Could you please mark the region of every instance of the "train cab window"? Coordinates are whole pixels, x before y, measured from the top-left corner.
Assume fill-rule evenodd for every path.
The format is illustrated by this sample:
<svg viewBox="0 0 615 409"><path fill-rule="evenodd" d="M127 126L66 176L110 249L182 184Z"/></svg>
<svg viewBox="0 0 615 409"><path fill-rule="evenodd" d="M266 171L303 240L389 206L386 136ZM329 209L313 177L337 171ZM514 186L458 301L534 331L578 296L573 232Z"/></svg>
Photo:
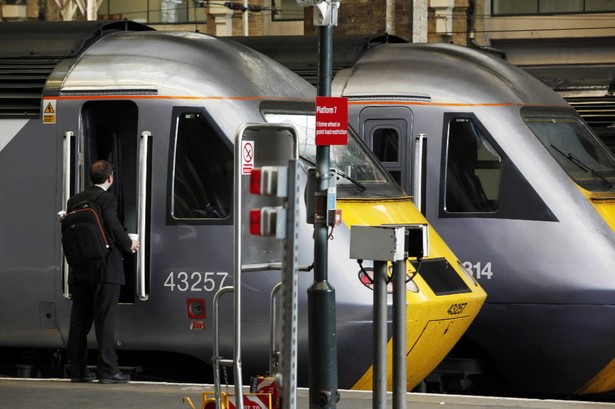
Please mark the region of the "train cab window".
<svg viewBox="0 0 615 409"><path fill-rule="evenodd" d="M372 144L372 150L376 156L394 178L397 182L401 184L401 176L402 172L401 167L401 162L399 158L400 150L400 139L398 129L385 127L374 129L371 136Z"/></svg>
<svg viewBox="0 0 615 409"><path fill-rule="evenodd" d="M446 163L444 202L444 210L449 213L486 213L498 211L500 200L500 190L502 170L502 158L487 139L484 133L471 118L453 118L449 121L446 143Z"/></svg>
<svg viewBox="0 0 615 409"><path fill-rule="evenodd" d="M330 165L336 172L337 194L339 198L364 197L368 195L390 195L394 196L405 195L399 185L393 181L390 175L374 157L364 144L359 141L357 136L350 127L349 129L347 145L332 145L330 151ZM315 140L315 117L313 113L313 105L309 112L285 112L273 103L271 109L268 104L263 104L264 118L271 123L285 123L292 124L297 132L299 151L299 157L305 170L316 166L317 156ZM269 108L274 112L268 112Z"/></svg>
<svg viewBox="0 0 615 409"><path fill-rule="evenodd" d="M590 191L611 191L615 189L615 158L606 146L576 117L557 112L545 113L540 113L529 110L524 110L523 115L527 125L560 165L577 184Z"/></svg>
<svg viewBox="0 0 615 409"><path fill-rule="evenodd" d="M510 130L502 127L495 128L489 132L473 113L445 113L443 122L441 176L439 203L439 218L483 218L552 221L558 220L525 176L519 169L515 162L497 142L500 137L509 137ZM516 160L525 160L523 156Z"/></svg>
<svg viewBox="0 0 615 409"><path fill-rule="evenodd" d="M172 151L171 206L171 216L173 220L225 220L229 218L231 206L233 179L233 159L232 148L222 133L215 128L204 112L180 112L176 115L175 126L175 138Z"/></svg>

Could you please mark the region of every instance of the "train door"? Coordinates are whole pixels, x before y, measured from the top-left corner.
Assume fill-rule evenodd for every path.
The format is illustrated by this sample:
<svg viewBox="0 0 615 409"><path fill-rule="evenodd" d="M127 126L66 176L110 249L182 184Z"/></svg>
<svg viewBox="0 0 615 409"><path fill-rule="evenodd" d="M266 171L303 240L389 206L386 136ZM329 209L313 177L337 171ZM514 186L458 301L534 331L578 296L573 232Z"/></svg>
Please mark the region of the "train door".
<svg viewBox="0 0 615 409"><path fill-rule="evenodd" d="M73 136L73 146L69 155L71 164L69 171L65 165L65 177L71 180L66 182L72 187L70 195L90 185L89 174L89 167L92 162L101 159L108 160L113 166L115 177L114 182L110 189L116 196L118 203L118 216L127 232L144 234L144 213L139 220L139 208L144 198L144 190L141 181L145 179L145 167L141 166L139 161L143 155L143 144L147 143L138 133L138 110L135 102L122 100L123 101L87 101L80 108L79 132L69 131ZM144 286L148 281L139 276L146 274L144 253L146 252L145 237L140 237L143 251L133 255L124 255L124 270L126 277L126 285L122 287L120 303L134 303L137 295L146 292ZM141 213L146 212L143 205Z"/></svg>
<svg viewBox="0 0 615 409"><path fill-rule="evenodd" d="M360 112L360 135L365 143L373 152L377 158L408 194L413 194L413 179L412 158L413 145L411 137L411 131L413 115L411 110L405 107L367 107Z"/></svg>

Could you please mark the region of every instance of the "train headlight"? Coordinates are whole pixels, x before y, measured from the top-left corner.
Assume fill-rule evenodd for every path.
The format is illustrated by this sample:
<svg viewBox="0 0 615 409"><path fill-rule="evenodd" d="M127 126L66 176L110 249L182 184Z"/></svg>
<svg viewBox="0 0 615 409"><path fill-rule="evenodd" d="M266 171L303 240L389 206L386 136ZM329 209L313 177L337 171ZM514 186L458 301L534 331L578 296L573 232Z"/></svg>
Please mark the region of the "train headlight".
<svg viewBox="0 0 615 409"><path fill-rule="evenodd" d="M373 290L374 267L362 267L358 274L359 279L363 285L368 288ZM419 289L416 283L411 279L415 276L414 272L412 275L407 275L406 285L406 289L414 293L418 293ZM389 264L387 268L388 272L387 279L387 293L390 294L394 291L391 282L393 265Z"/></svg>
<svg viewBox="0 0 615 409"><path fill-rule="evenodd" d="M461 261L457 260L457 263L462 272L467 276L469 280L473 282L476 287L478 287L478 283L471 273L468 269L464 267L463 263Z"/></svg>

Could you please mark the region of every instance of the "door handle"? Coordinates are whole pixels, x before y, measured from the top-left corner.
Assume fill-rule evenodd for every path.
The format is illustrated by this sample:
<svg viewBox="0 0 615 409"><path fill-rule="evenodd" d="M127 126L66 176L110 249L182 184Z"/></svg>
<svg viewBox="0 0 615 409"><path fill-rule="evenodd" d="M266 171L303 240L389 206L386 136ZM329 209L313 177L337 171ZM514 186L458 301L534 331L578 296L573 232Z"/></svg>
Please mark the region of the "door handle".
<svg viewBox="0 0 615 409"><path fill-rule="evenodd" d="M139 144L138 182L138 211L137 232L139 236L140 244L140 249L137 253L137 264L136 268L137 276L137 295L141 301L146 301L149 297L146 286L146 270L145 266L146 260L146 252L148 241L146 234L146 227L147 219L146 215L147 205L147 193L149 140L151 136L151 132L145 131L141 133Z"/></svg>

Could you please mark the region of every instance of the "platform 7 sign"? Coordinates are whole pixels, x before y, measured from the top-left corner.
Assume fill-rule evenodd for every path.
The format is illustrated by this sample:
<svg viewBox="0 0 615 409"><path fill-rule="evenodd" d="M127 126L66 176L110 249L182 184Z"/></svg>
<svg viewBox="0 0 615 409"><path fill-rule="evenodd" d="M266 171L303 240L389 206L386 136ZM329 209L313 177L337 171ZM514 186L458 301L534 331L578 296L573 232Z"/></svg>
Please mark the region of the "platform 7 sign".
<svg viewBox="0 0 615 409"><path fill-rule="evenodd" d="M315 139L316 145L346 145L348 138L348 103L347 98L339 97L328 97L318 96L316 99L316 116Z"/></svg>

